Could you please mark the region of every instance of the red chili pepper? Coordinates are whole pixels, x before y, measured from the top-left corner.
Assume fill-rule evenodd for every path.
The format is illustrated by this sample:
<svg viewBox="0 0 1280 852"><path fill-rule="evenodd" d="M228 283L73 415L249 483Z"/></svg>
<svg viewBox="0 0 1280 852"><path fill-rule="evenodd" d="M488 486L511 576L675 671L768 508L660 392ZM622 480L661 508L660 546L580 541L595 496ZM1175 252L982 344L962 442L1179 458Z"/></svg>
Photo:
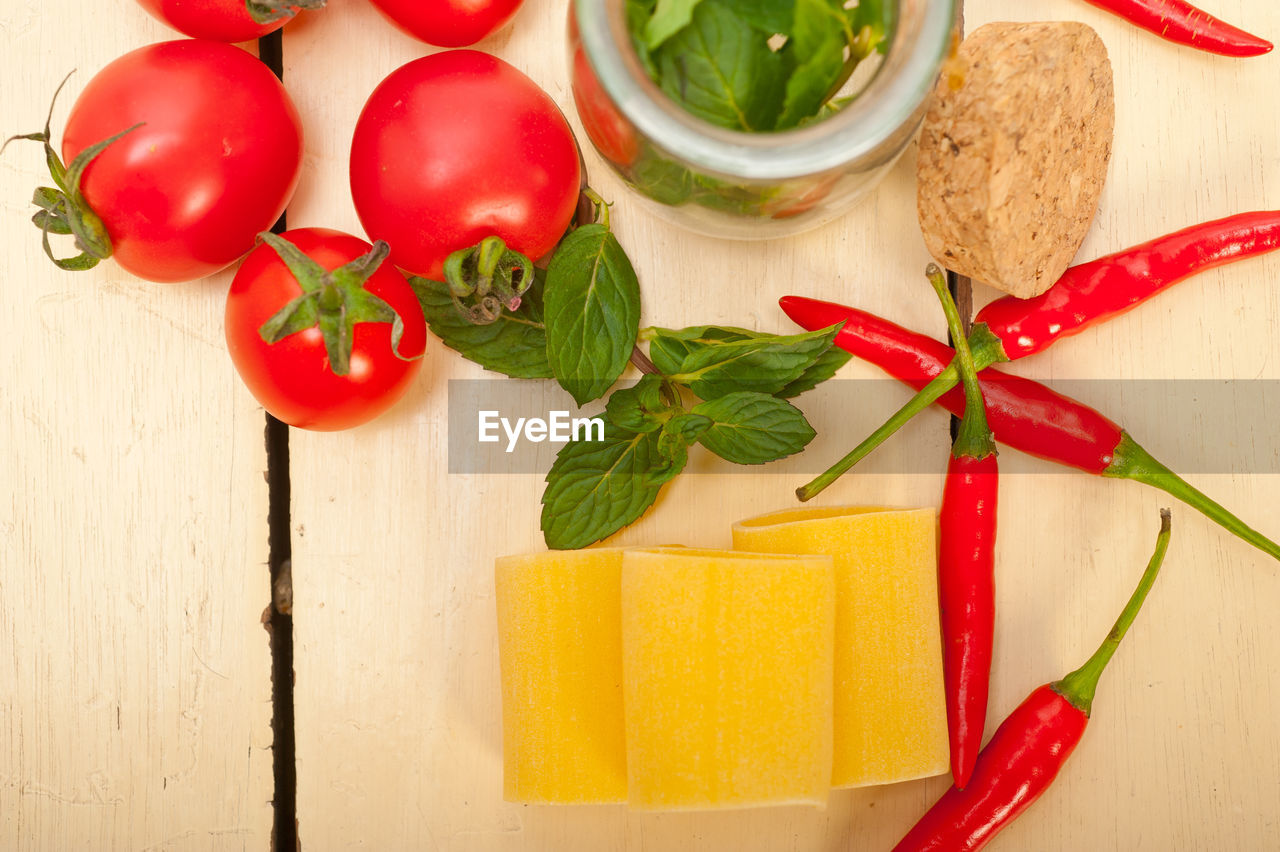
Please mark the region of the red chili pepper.
<svg viewBox="0 0 1280 852"><path fill-rule="evenodd" d="M979 372L993 364L1013 360L1047 349L1053 342L1120 314L1194 274L1236 260L1256 256L1280 248L1280 211L1262 211L1235 215L1178 231L1126 250L1069 269L1045 294L1027 301L1004 296L980 311L968 339ZM958 382L958 372L949 364L938 376L873 433L819 479L801 489L801 500L810 498L856 464L903 425Z"/></svg>
<svg viewBox="0 0 1280 852"><path fill-rule="evenodd" d="M1177 283L1197 273L1241 259L1257 256L1280 248L1280 211L1259 211L1235 215L1181 230L1122 251L1070 268L1049 290L1037 297L1022 300L1008 295L990 303L978 313L974 324L984 323L1000 344L999 360L1016 360L1044 350L1058 340L1126 312Z"/></svg>
<svg viewBox="0 0 1280 852"><path fill-rule="evenodd" d="M1250 57L1265 54L1273 49L1273 43L1219 20L1184 0L1085 0L1090 4L1115 14L1169 41L1220 55L1235 57Z"/></svg>
<svg viewBox="0 0 1280 852"><path fill-rule="evenodd" d="M957 342L956 355L964 388L965 410L950 455L940 514L940 543L938 571L940 620L943 644L944 681L949 733L951 770L956 788L965 789L980 750L987 710L993 643L995 598L994 557L998 495L998 464L994 442L986 417L984 400L959 313L940 268L931 263L926 272L943 306L952 336Z"/></svg>
<svg viewBox="0 0 1280 852"><path fill-rule="evenodd" d="M1161 510L1161 527L1155 550L1138 585L1106 639L1084 665L1061 680L1038 688L1001 724L978 759L968 788L951 787L898 843L894 852L976 852L1045 792L1080 741L1087 726L1099 678L1135 618L1155 580L1168 547L1170 532L1170 512Z"/></svg>
<svg viewBox="0 0 1280 852"><path fill-rule="evenodd" d="M997 441L1034 456L1055 461L1095 475L1134 480L1161 489L1194 508L1236 536L1280 560L1280 545L1260 534L1156 460L1117 424L1093 409L1032 380L1013 376L990 367L979 374L988 420ZM779 303L792 320L810 331L843 322L834 343L860 358L881 367L896 378L917 389L925 388L950 365L954 352L944 344L863 311L823 301L787 295ZM963 413L963 396L954 389L934 401L958 416ZM806 500L840 475L829 472L796 493Z"/></svg>

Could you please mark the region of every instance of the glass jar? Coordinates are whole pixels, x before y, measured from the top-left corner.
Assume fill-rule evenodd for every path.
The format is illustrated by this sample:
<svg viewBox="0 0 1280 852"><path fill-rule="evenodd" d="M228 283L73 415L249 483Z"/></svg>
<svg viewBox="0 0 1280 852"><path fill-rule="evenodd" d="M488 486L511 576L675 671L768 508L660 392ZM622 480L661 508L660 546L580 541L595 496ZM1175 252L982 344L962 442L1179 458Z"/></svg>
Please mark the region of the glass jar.
<svg viewBox="0 0 1280 852"><path fill-rule="evenodd" d="M751 133L722 128L697 118L669 99L645 72L631 44L625 18L625 0L572 0L569 25L570 66L575 105L588 137L602 156L661 216L692 231L713 236L747 239L768 238L796 233L829 222L871 189L895 162L919 129L928 95L951 46L956 17L956 0L899 0L886 51L867 78L851 102L829 118L787 131Z"/></svg>

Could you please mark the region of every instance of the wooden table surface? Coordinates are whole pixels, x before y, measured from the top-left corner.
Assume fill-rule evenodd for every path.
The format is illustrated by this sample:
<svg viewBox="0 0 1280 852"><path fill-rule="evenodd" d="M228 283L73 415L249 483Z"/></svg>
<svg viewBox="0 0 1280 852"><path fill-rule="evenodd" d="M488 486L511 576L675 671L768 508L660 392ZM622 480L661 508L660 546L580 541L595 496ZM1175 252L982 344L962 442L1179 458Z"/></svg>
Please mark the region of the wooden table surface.
<svg viewBox="0 0 1280 852"><path fill-rule="evenodd" d="M26 142L0 157L3 258L0 436L0 850L268 850L272 823L270 649L260 620L269 602L265 414L238 381L222 343L222 309L230 271L190 285L144 284L109 262L86 274L61 273L44 260L26 208L42 159ZM502 802L493 557L537 548L541 476L448 473L448 381L491 377L433 341L420 380L388 416L339 435L290 431L298 833L303 850L886 850L946 786L943 778L834 794L825 811L795 808L695 814L631 814L621 807L522 807ZM1280 565L1175 503L1174 536L1162 579L1102 684L1089 734L1052 790L992 845L992 849L1280 849ZM1236 62L1169 45L1077 0L967 0L967 28L992 20L1076 19L1096 27L1116 69L1117 129L1110 178L1080 259L1092 258L1195 222L1280 205L1280 55ZM1192 460L1220 439L1251 448L1254 467L1190 469L1187 477L1270 536L1280 538L1280 433L1242 399L1239 415L1189 404L1188 379L1218 388L1227 380L1280 380L1280 254L1203 274L1134 312L1015 367L1023 375L1078 382L1078 395L1123 399L1127 388L1169 387L1168 400L1142 398L1149 449ZM928 259L916 227L912 151L863 204L835 223L793 239L739 244L686 235L646 211L588 149L586 161L643 282L645 325L732 324L787 331L776 297L790 291L854 303L940 337L945 329L921 272ZM1035 686L1074 668L1103 636L1150 554L1163 495L1138 485L1072 474L1006 450L999 546L999 615L989 730ZM288 223L359 231L345 176L351 131L366 96L388 72L428 49L390 28L364 0L332 0L330 9L289 26L283 40L285 81L303 116L309 152ZM173 36L129 0L2 0L4 134L36 130L58 78L77 66L53 127L94 72L125 50ZM789 505L805 471L738 473L697 455L653 511L614 541L728 546L732 520ZM948 440L946 417L933 411L895 438L881 472L848 476L820 498L827 503L938 504ZM564 69L564 0L527 0L514 26L479 45L524 69L574 117ZM887 385L855 406L832 394L800 400L819 432L805 470L821 468L907 397ZM1280 6L1270 0L1204 0L1214 14L1280 38ZM875 369L850 363L841 380L878 378ZM891 459L938 459L909 473Z"/></svg>

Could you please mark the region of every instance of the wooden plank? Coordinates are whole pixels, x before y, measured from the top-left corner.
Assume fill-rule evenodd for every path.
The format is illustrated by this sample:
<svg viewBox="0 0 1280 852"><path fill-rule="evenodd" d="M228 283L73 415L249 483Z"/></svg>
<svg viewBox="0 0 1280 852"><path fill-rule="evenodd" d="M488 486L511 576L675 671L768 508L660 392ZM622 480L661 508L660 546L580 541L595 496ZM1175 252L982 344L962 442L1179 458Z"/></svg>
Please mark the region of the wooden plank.
<svg viewBox="0 0 1280 852"><path fill-rule="evenodd" d="M271 596L266 564L264 415L236 380L222 338L223 303L230 272L190 285L154 285L136 280L109 262L86 274L61 273L43 257L27 204L34 186L50 182L36 143L11 145L0 162L6 296L0 304L0 360L7 366L0 420L0 836L0 848L22 852L56 849L265 850L269 845L272 788L268 638L258 620ZM123 52L172 35L129 0L113 0L69 10L31 2L7 3L0 12L6 47L0 105L7 132L38 130L58 79L77 66L54 116L55 134L77 94L97 70Z"/></svg>
<svg viewBox="0 0 1280 852"><path fill-rule="evenodd" d="M799 835L802 847L844 835L862 796L842 796L824 813L794 810L697 817L639 817L619 808L568 810L517 807L501 802L500 722L492 568L494 556L542 548L538 526L540 475L447 475L447 381L493 377L433 343L422 380L392 413L365 428L337 436L291 432L300 841L328 849L612 849L636 841L657 849L775 848ZM915 231L909 162L851 218L799 239L761 244L721 242L684 234L645 212L589 150L591 180L614 206L612 218L639 271L645 296L644 324L672 325L717 322L779 330L791 328L776 306L777 297L792 290L861 302L905 322L941 333L941 321L921 272L927 260ZM302 195L290 212L290 224L357 228L345 179L350 133L365 97L388 72L428 49L399 35L364 4L339 4L285 35L286 80L307 117L312 147ZM788 505L803 475L730 474L700 457L692 466L720 473L684 474L650 515L618 538L623 543L688 541L728 547L730 522L740 517ZM529 0L511 29L481 44L531 75L574 117L565 77L563 4ZM936 504L940 478L880 476L843 483L830 494L831 501ZM877 409L851 413L806 402L823 437L812 458L833 459L844 451L849 428L868 428L906 397L886 384ZM946 418L935 414L908 443L944 458ZM875 804L905 818L925 802L920 791L879 798ZM349 72L338 82L328 72L333 44L349 32L362 37L344 40ZM849 376L876 377L875 370L850 367ZM914 288L916 297L902 298L901 287Z"/></svg>
<svg viewBox="0 0 1280 852"><path fill-rule="evenodd" d="M542 547L537 525L540 476L448 474L448 382L491 377L434 344L420 382L389 416L349 434L291 433L300 838L304 848L496 850L653 848L690 850L873 849L889 847L946 785L940 779L835 795L825 812L785 809L703 814L639 815L620 808L517 807L501 802L500 734L492 575L494 556ZM1271 716L1280 683L1268 665L1280 648L1266 618L1280 595L1274 566L1183 508L1165 576L1104 684L1092 732L1052 793L999 842L1009 849L1272 847L1280 831L1280 743ZM1094 256L1194 221L1275 203L1277 114L1266 97L1277 59L1235 63L1169 47L1073 0L1047 0L1033 15L1094 23L1111 49L1121 98L1115 161L1102 212L1082 256ZM920 274L926 258L916 227L911 157L864 204L837 223L795 239L754 244L721 242L681 233L638 205L588 150L593 183L615 204L612 218L639 271L645 295L644 324L732 323L779 331L789 326L774 305L784 291L855 303L941 337L942 321ZM1099 641L1150 552L1160 497L1139 486L1060 473L1008 452L1008 465L1030 471L1006 478L1001 536L1001 609L991 727L1035 685L1060 676ZM1280 317L1279 297L1257 285L1276 276L1276 258L1204 276L1142 310L1019 368L1051 378L1272 378L1278 369L1270 329ZM291 223L358 230L345 177L350 134L366 96L391 69L431 50L393 31L367 4L339 4L286 33L286 79L306 118L311 152ZM786 505L804 473L731 474L702 457L619 542L728 545L731 520ZM939 474L895 475L911 458L946 458L946 419L935 414L895 439L895 461L837 484L824 501L930 505L941 496ZM480 45L532 75L573 117L564 68L562 3L528 0L512 28ZM890 412L905 397L881 386L859 406L837 393L803 401L820 433L805 463L816 470ZM1278 495L1274 476L1194 476L1194 481L1277 536L1264 510ZM1264 32L1280 33L1280 14L1261 0L1221 0L1214 11ZM1013 0L969 0L969 23L1030 14ZM1199 421L1169 410L1168 418L1192 436ZM872 379L877 371L851 364L841 378Z"/></svg>
<svg viewBox="0 0 1280 852"><path fill-rule="evenodd" d="M1265 661L1280 655L1280 641L1269 615L1280 601L1280 579L1273 561L1152 488L1065 473L1006 451L1004 466L1033 472L1004 477L999 569L1001 610L989 729L1035 686L1077 665L1100 641L1145 563L1154 539L1158 506L1173 506L1175 530L1163 577L1103 681L1088 734L1052 791L991 848L1263 849L1280 845L1280 732L1274 723L1280 678ZM1093 258L1194 223L1280 204L1280 114L1269 99L1278 64L1276 56L1239 62L1176 47L1075 0L1047 0L1033 9L1014 0L967 0L966 23L970 31L989 20L1081 20L1096 28L1108 47L1116 76L1117 126L1113 160L1099 215L1079 258ZM1280 375L1273 329L1280 320L1280 298L1267 284L1280 272L1280 258L1270 256L1198 276L1130 314L1091 331L1013 368L1024 375L1061 381L1104 410L1159 456L1187 462L1187 478L1274 538L1280 531L1272 506L1280 497L1280 479L1272 475L1211 475L1193 462L1212 454L1214 412L1198 409L1189 380L1274 379ZM1258 32L1280 36L1280 8L1263 0L1214 0L1208 11ZM1277 435L1254 419L1254 434L1231 431L1229 440L1274 447ZM978 306L996 294L977 286ZM1242 399L1242 416L1258 409Z"/></svg>

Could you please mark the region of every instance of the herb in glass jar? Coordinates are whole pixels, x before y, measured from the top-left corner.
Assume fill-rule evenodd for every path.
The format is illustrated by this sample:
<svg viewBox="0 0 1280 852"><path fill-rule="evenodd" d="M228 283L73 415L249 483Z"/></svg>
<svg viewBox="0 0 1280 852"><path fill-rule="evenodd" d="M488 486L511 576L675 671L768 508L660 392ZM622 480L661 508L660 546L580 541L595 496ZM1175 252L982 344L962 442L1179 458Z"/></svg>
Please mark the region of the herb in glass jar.
<svg viewBox="0 0 1280 852"><path fill-rule="evenodd" d="M855 6L839 0L627 0L627 21L634 47L648 75L671 99L692 114L713 124L739 131L777 131L801 126L837 111L846 99L837 97L860 63L885 45L896 4L882 0L860 0Z"/></svg>

